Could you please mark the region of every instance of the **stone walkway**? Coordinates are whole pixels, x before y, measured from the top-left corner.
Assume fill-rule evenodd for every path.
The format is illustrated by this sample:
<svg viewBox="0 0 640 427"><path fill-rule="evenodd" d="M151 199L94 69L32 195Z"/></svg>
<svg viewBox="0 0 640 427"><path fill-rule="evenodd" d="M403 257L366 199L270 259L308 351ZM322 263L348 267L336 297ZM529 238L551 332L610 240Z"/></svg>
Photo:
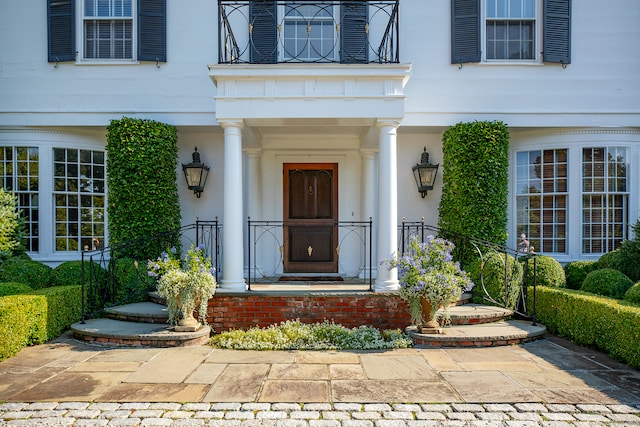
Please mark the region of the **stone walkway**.
<svg viewBox="0 0 640 427"><path fill-rule="evenodd" d="M452 426L640 426L640 372L610 359L603 354L578 347L553 337L521 345L486 348L418 349L360 352L268 351L264 352L220 350L204 346L164 349L106 349L80 343L65 335L53 342L25 349L17 356L0 363L0 403L0 425L66 425L70 426L155 425L179 425L341 427Z"/></svg>

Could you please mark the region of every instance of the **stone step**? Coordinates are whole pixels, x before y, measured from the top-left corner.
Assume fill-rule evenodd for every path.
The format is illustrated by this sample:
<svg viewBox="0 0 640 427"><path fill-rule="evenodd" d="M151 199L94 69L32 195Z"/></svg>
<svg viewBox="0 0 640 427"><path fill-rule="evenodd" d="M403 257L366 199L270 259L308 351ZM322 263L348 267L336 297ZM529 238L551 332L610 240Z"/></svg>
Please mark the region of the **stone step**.
<svg viewBox="0 0 640 427"><path fill-rule="evenodd" d="M137 347L179 347L206 344L210 338L211 330L209 326L202 326L197 332L175 332L172 326L159 324L130 322L105 318L91 319L73 324L71 328L74 337L86 342L108 346Z"/></svg>
<svg viewBox="0 0 640 427"><path fill-rule="evenodd" d="M164 305L152 302L140 302L114 307L107 308L105 311L109 319L120 320L134 322L162 324L166 324L168 320L168 309L166 305Z"/></svg>
<svg viewBox="0 0 640 427"><path fill-rule="evenodd" d="M452 325L468 325L488 323L509 319L513 314L513 311L499 307L496 307L472 303L467 303L453 306L449 308L449 312ZM442 309L440 309L438 313L442 313Z"/></svg>
<svg viewBox="0 0 640 427"><path fill-rule="evenodd" d="M489 323L465 325L454 325L442 328L442 332L438 334L420 334L415 326L409 326L406 331L414 341L416 347L427 348L456 347L486 347L518 344L535 340L543 337L546 332L546 327L540 324L534 325L531 321L515 320L505 320Z"/></svg>

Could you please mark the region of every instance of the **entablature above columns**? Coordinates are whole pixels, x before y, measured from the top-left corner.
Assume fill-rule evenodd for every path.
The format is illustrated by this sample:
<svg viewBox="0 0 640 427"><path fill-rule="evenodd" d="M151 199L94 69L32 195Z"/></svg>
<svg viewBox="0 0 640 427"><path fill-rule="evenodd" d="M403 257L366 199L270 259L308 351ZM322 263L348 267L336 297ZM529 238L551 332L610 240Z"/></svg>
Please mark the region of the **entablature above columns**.
<svg viewBox="0 0 640 427"><path fill-rule="evenodd" d="M402 119L404 115L404 88L410 76L411 64L304 64L222 64L209 66L209 76L218 89L215 97L217 121L240 118L247 119L320 118L365 118L388 117Z"/></svg>

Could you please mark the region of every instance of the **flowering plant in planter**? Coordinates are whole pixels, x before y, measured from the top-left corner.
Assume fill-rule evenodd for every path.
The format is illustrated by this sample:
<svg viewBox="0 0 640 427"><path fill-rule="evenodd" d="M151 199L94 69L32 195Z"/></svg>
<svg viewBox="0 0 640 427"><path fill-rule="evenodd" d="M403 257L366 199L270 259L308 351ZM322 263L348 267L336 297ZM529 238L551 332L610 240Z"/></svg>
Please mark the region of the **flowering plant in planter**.
<svg viewBox="0 0 640 427"><path fill-rule="evenodd" d="M449 321L449 305L458 300L465 291L471 290L473 284L467 272L461 269L459 263L453 261L452 251L455 247L453 243L445 239L428 236L425 242L421 243L418 236L412 236L409 242L408 251L401 257L395 256L382 262L390 269L397 268L400 285L399 295L408 302L411 316L412 322L424 329L426 324L430 323L431 328L438 328L437 319L437 310L441 307L445 321ZM432 307L428 310L428 305Z"/></svg>
<svg viewBox="0 0 640 427"><path fill-rule="evenodd" d="M157 286L157 291L160 296L166 299L169 313L169 323L194 330L206 321L208 300L213 296L217 283L215 277L215 269L202 247L196 247L192 245L182 261L176 257L176 249L172 248L171 253L164 252L154 261L149 261L147 266L149 275L158 279ZM198 316L197 321L192 314L197 310Z"/></svg>

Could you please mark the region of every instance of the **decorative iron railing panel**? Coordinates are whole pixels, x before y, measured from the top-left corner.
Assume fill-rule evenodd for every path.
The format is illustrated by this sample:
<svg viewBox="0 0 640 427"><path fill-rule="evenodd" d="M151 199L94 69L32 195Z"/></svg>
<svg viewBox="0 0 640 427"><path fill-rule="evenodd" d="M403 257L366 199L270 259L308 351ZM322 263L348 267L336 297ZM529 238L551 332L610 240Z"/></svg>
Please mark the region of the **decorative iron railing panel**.
<svg viewBox="0 0 640 427"><path fill-rule="evenodd" d="M247 247L248 255L247 262L248 268L247 283L249 291L253 280L286 276L288 273L283 273L284 257L284 251L287 246L285 228L288 224L284 221L255 221L248 219ZM334 249L338 262L338 269L337 274L346 279L357 279L367 281L372 290L372 220L369 221L336 221L334 225L338 228L338 243ZM259 260L257 254L261 254Z"/></svg>
<svg viewBox="0 0 640 427"><path fill-rule="evenodd" d="M306 0L291 1L275 0L218 0L219 64L249 63L254 64L281 63L399 63L399 39L398 16L399 0L310 1Z"/></svg>
<svg viewBox="0 0 640 427"><path fill-rule="evenodd" d="M217 220L213 221L198 221L194 224L184 226L179 229L142 237L98 250L82 252L83 277L82 282L82 305L83 319L98 317L107 307L146 300L148 292L155 289L156 281L147 274L147 260L135 256L138 248L157 248L157 256L173 247L187 250L193 245L203 249L216 268L216 280L222 255L221 240L222 225Z"/></svg>
<svg viewBox="0 0 640 427"><path fill-rule="evenodd" d="M485 301L493 305L511 309L520 317L531 320L535 325L536 313L536 291L537 271L536 254L521 249L514 249L487 241L446 231L434 226L426 225L423 220L409 223L404 218L398 228L398 246L400 254L406 253L411 238L416 236L422 243L431 236L444 238L451 241L455 244L454 259L460 262L462 268L468 271L472 264L479 262L480 268L480 283L474 283L482 288ZM494 285L497 279L501 281L499 288L503 290L498 298L487 290L489 279ZM502 271L498 276L489 270L489 263L497 263ZM523 273L521 278L512 264L522 262ZM533 287L533 298L530 302L528 291L528 287Z"/></svg>

